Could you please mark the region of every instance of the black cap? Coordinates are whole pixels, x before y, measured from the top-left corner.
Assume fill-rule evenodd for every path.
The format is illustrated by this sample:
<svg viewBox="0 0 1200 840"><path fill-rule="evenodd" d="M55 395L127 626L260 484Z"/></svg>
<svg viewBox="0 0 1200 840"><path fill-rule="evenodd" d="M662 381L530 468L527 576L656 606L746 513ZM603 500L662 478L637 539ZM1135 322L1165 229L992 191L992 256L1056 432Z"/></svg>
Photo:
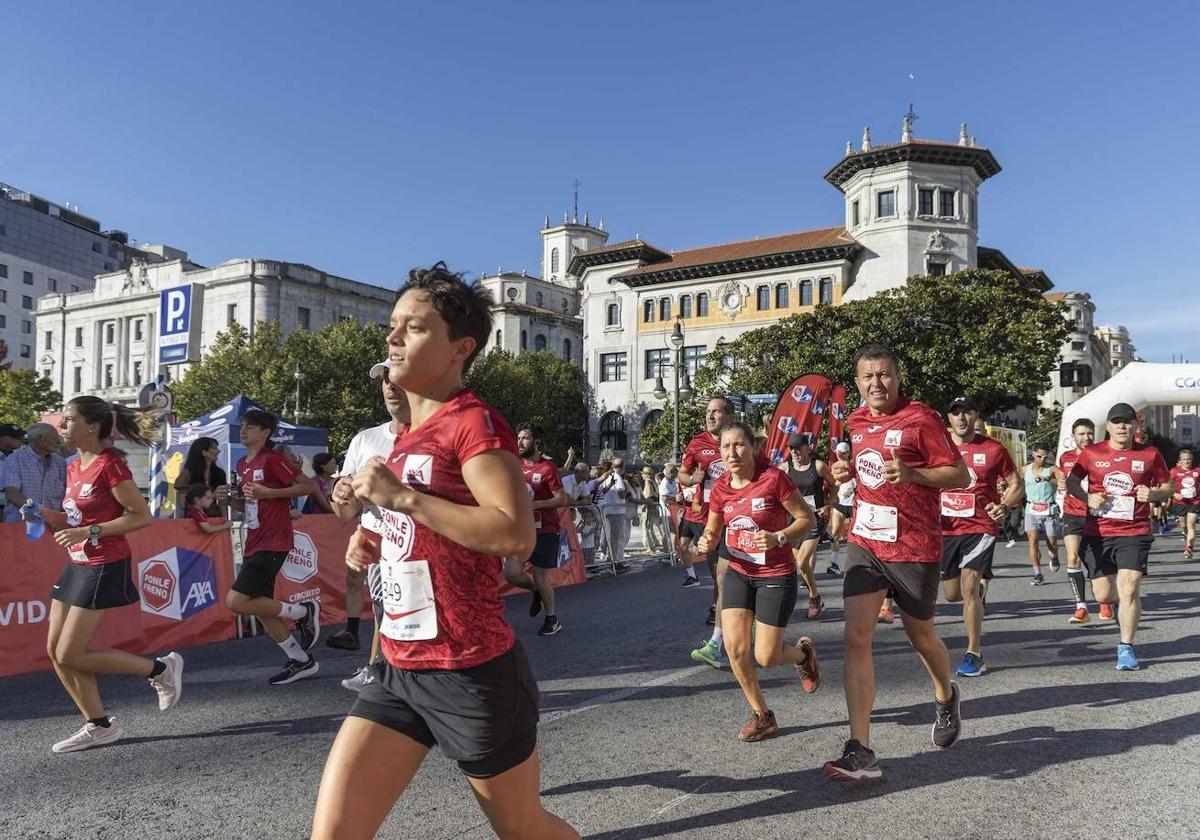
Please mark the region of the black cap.
<svg viewBox="0 0 1200 840"><path fill-rule="evenodd" d="M788 446L791 448L798 448L802 446L811 446L811 438L809 434L805 432L800 433L793 433L788 440Z"/></svg>
<svg viewBox="0 0 1200 840"><path fill-rule="evenodd" d="M976 405L970 397L963 395L952 400L948 408L949 411L953 411L956 406L964 406L967 410L975 412L978 410Z"/></svg>
<svg viewBox="0 0 1200 840"><path fill-rule="evenodd" d="M24 438L26 433L19 427L10 423L0 423L0 437Z"/></svg>
<svg viewBox="0 0 1200 840"><path fill-rule="evenodd" d="M1113 405L1109 410L1107 416L1107 422L1124 419L1131 421L1136 421L1136 411L1130 404L1121 402Z"/></svg>

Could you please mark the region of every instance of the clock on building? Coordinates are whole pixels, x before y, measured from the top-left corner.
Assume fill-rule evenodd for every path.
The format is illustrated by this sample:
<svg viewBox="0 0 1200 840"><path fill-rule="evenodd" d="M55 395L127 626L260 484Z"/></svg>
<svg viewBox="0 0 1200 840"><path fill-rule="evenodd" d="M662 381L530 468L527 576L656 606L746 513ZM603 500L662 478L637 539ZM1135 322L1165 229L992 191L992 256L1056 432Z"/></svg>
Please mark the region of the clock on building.
<svg viewBox="0 0 1200 840"><path fill-rule="evenodd" d="M745 292L739 284L732 282L727 282L720 287L717 294L720 308L727 316L732 317L738 313L743 307L745 302Z"/></svg>

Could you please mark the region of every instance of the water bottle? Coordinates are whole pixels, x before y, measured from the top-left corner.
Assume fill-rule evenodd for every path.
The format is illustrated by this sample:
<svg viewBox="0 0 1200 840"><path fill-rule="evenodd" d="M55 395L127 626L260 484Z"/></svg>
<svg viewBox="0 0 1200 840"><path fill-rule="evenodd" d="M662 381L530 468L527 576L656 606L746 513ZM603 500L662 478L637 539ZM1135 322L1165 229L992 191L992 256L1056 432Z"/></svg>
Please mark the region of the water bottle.
<svg viewBox="0 0 1200 840"><path fill-rule="evenodd" d="M31 499L27 499L25 503L20 509L20 513L25 521L26 537L31 540L39 540L45 531L45 520L40 514L40 507Z"/></svg>

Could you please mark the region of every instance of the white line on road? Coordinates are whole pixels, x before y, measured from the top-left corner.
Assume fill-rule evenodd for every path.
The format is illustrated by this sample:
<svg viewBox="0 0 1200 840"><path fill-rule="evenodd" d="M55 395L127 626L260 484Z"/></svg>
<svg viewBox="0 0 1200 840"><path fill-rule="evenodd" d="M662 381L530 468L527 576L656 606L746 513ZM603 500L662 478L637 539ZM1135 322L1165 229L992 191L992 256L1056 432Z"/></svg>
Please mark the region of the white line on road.
<svg viewBox="0 0 1200 840"><path fill-rule="evenodd" d="M651 689L674 683L706 670L710 666L698 665L668 673L638 685L617 690L601 695L578 705L548 713L540 717L540 726L556 722L582 712L610 703L619 701Z"/></svg>

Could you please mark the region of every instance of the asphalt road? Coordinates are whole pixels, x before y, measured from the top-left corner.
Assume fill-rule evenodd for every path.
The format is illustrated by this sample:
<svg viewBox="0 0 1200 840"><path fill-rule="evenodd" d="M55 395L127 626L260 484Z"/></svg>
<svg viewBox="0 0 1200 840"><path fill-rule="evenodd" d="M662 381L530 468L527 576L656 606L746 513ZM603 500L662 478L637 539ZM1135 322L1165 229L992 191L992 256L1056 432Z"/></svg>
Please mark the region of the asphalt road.
<svg viewBox="0 0 1200 840"><path fill-rule="evenodd" d="M537 638L524 596L510 601L509 613L541 683L544 802L589 838L997 838L1194 838L1200 836L1200 562L1184 563L1176 536L1156 541L1137 649L1145 668L1134 674L1114 671L1116 626L1069 627L1069 587L1061 570L1038 589L1029 585L1023 545L998 551L998 577L991 590L984 642L989 674L963 684L964 737L951 751L937 752L928 743L933 711L930 684L899 625L880 626L876 644L879 690L872 738L887 778L882 784L850 789L821 779L819 766L839 754L848 730L842 694L840 582L819 580L831 608L819 623L796 616L789 635L812 634L822 655L825 683L817 695L805 696L788 668L763 673L763 684L783 730L776 740L744 745L735 736L749 712L731 675L691 663L687 654L707 633L702 621L710 591L679 587L680 571L658 567L561 591L559 613L567 629L555 638ZM126 731L118 745L57 757L48 747L78 727L78 716L51 674L0 679L0 838L306 838L324 757L352 697L338 682L357 665L358 656L319 647L320 676L279 689L264 682L281 662L277 647L260 637L186 650L186 689L178 708L161 715L145 682L103 677L101 690ZM381 830L381 838L480 838L492 836L458 770L435 751ZM965 643L957 607L941 606L937 623L957 663Z"/></svg>

